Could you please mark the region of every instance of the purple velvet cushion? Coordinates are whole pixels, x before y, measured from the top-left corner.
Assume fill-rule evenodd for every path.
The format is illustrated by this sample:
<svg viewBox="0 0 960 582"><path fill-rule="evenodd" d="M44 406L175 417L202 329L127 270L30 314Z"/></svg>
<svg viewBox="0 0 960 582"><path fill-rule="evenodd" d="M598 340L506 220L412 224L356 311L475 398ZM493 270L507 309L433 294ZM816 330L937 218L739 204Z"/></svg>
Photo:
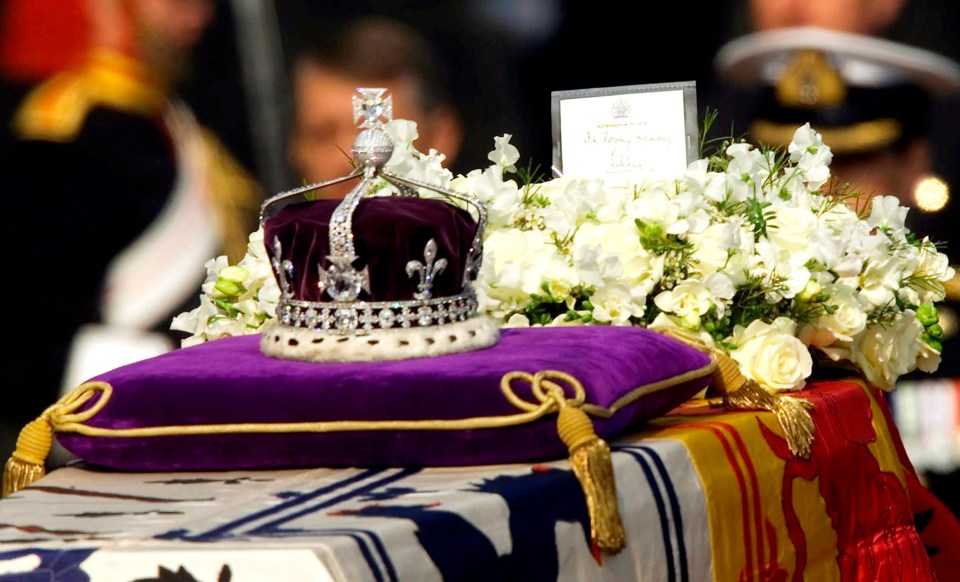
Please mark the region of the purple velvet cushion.
<svg viewBox="0 0 960 582"><path fill-rule="evenodd" d="M584 326L578 327L502 329L500 343L483 350L438 357L374 363L313 363L276 359L260 354L258 335L227 338L176 351L116 369L93 379L112 385L110 400L86 425L114 429L176 425L204 426L239 423L268 424L302 422L460 419L516 415L522 411L508 401L500 390L501 379L507 372L557 370L573 375L583 385L589 409L616 409L607 419L591 414L598 436L608 439L691 398L708 384L712 363L706 355L675 340L639 327ZM56 437L65 448L90 463L126 470L175 470L323 466L465 465L533 461L565 457L568 453L556 431L556 412L530 422L508 427L447 430L409 430L405 429L283 433L181 434L165 436L91 436L61 431ZM527 402L536 402L527 383L512 382L515 394Z"/></svg>

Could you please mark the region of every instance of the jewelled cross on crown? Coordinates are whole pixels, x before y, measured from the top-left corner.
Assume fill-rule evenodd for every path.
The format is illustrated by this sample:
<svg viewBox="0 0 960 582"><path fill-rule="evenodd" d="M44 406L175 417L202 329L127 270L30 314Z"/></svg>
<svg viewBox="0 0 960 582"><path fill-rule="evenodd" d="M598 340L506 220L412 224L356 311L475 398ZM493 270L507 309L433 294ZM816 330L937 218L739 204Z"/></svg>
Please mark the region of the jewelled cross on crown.
<svg viewBox="0 0 960 582"><path fill-rule="evenodd" d="M367 267L358 270L352 265L357 259L353 243L352 218L360 200L365 194L376 171L388 157L393 146L383 131L383 124L392 120L392 96L385 96L386 88L358 88L352 99L354 120L362 131L354 145L355 154L364 167L364 180L348 194L332 215L330 227L330 254L327 258L330 264L327 268L319 267L319 288L327 293L334 301L349 302L357 300L361 291L370 292L369 272Z"/></svg>
<svg viewBox="0 0 960 582"><path fill-rule="evenodd" d="M392 96L383 97L387 89L379 88L357 88L357 94L352 99L355 124L363 118L363 122L357 127L364 129L382 125L392 120Z"/></svg>

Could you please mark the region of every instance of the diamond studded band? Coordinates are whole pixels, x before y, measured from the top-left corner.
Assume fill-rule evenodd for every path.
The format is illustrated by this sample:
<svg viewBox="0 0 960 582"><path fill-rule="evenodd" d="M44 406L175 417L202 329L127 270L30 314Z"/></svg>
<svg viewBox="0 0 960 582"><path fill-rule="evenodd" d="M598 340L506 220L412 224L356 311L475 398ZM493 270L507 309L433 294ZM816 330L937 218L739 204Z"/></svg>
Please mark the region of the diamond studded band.
<svg viewBox="0 0 960 582"><path fill-rule="evenodd" d="M277 318L282 324L293 327L312 329L320 333L335 333L340 335L361 334L376 329L423 327L466 320L477 315L478 304L471 288L459 295L426 300L375 302L354 301L350 302L313 302L283 297L277 307Z"/></svg>

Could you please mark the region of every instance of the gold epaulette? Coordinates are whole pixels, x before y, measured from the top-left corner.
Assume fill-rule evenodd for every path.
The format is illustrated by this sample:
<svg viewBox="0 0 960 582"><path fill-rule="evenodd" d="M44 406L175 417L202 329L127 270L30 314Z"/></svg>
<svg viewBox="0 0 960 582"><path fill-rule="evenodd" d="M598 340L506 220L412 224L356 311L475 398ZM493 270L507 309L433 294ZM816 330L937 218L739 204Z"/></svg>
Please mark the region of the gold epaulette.
<svg viewBox="0 0 960 582"><path fill-rule="evenodd" d="M112 51L94 50L87 57L82 67L74 71L62 72L45 81L29 93L14 116L13 125L14 132L23 139L63 142L72 141L80 131L87 116L93 107L103 105L122 111L145 115L155 114L165 105L166 94L161 83L139 62L132 58Z"/></svg>
<svg viewBox="0 0 960 582"><path fill-rule="evenodd" d="M22 139L61 142L70 142L76 137L91 106L91 102L84 88L84 82L80 74L68 72L57 75L42 83L28 94L13 118L13 129L16 135Z"/></svg>

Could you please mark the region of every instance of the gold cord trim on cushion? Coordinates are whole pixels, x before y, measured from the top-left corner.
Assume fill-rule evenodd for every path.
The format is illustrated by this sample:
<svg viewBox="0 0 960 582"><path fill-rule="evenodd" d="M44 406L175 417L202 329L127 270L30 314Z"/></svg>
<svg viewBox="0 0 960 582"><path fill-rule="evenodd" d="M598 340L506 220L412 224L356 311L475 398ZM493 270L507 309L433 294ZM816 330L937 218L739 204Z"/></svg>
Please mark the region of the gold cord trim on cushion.
<svg viewBox="0 0 960 582"><path fill-rule="evenodd" d="M771 393L762 388L757 382L743 375L737 362L722 351L708 344L694 334L675 328L662 328L657 331L711 355L717 362L717 369L711 386L721 394L723 405L729 410L765 410L773 412L782 429L789 448L794 455L805 459L809 458L814 436L815 427L809 412L815 405L809 401L780 393Z"/></svg>

